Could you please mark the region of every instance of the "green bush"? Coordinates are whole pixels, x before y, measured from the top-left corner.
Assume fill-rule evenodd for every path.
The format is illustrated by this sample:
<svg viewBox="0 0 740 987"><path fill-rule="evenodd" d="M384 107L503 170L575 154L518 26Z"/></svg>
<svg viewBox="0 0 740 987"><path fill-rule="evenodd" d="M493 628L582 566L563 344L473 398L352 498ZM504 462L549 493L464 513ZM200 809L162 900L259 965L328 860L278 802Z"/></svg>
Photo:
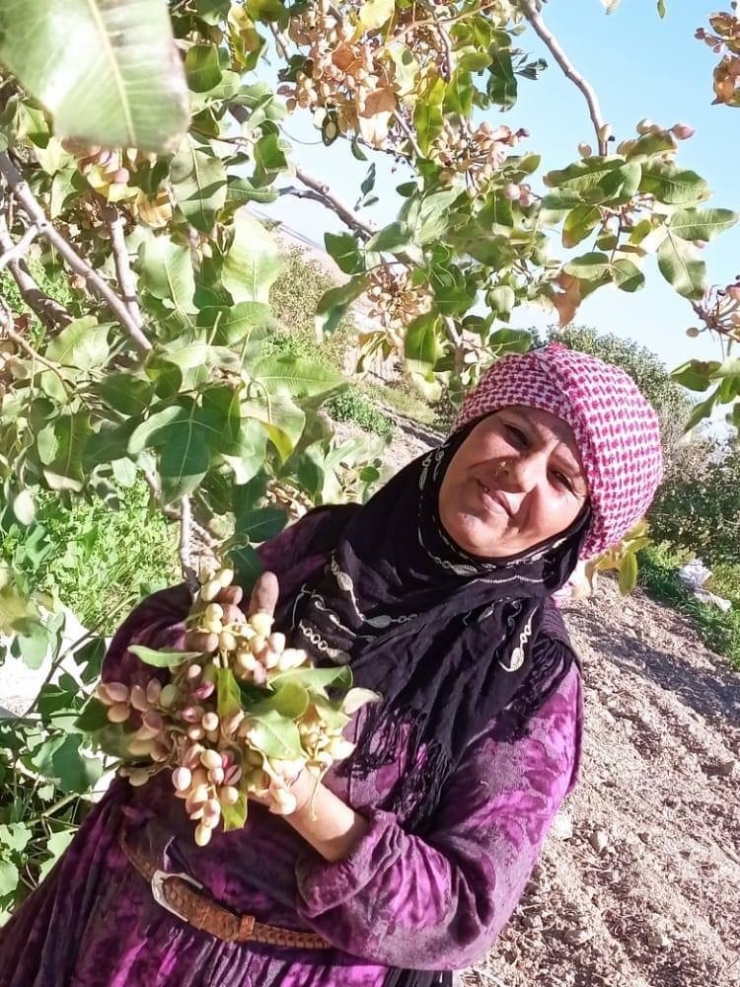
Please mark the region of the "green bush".
<svg viewBox="0 0 740 987"><path fill-rule="evenodd" d="M27 529L9 520L7 510L0 528L1 541L0 560L10 562L26 576L29 588L58 598L72 610L84 626L110 633L121 620L121 616L148 593L179 580L176 538L173 527L167 523L159 510L150 508L148 487L142 482L121 494L121 509L113 511L100 500L67 504L56 494L44 493L39 496L35 522Z"/></svg>
<svg viewBox="0 0 740 987"><path fill-rule="evenodd" d="M666 544L655 544L643 549L639 555L639 582L650 595L662 603L668 604L687 616L693 621L702 640L712 650L728 656L734 668L740 671L740 604L736 588L732 609L724 614L718 607L698 601L689 588L683 584L678 575L678 568L681 563ZM722 578L718 583L715 576L712 582L714 591L720 595Z"/></svg>
<svg viewBox="0 0 740 987"><path fill-rule="evenodd" d="M292 245L283 256L283 269L270 289L270 302L281 333L273 337L268 346L288 354L317 360L337 372L343 372L347 356L353 345L356 328L351 318L343 319L336 331L321 343L317 343L315 324L315 314L318 301L322 295L336 284L317 262L307 259L304 251Z"/></svg>
<svg viewBox="0 0 740 987"><path fill-rule="evenodd" d="M331 400L326 406L329 413L336 421L352 422L364 430L375 434L381 437L392 435L394 427L392 422L360 394L353 390L344 392Z"/></svg>

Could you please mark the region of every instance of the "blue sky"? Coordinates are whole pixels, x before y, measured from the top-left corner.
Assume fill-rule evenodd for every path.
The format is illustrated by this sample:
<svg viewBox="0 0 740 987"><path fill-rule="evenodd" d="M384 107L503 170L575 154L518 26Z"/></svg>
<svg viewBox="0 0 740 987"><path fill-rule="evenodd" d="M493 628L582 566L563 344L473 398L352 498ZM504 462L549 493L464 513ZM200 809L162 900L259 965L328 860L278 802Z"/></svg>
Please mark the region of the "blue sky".
<svg viewBox="0 0 740 987"><path fill-rule="evenodd" d="M544 7L544 17L577 67L594 86L600 98L604 118L613 125L617 141L634 135L635 124L645 116L667 127L681 120L697 128L694 138L681 144L678 161L704 176L715 194L709 204L740 210L740 111L712 105L712 69L718 57L693 37L697 27L707 25L707 15L723 5L715 0L668 0L668 17L660 21L653 0L624 0L614 14L606 16L599 0L553 0ZM705 336L691 341L684 332L693 321L690 306L662 279L652 258L646 267L647 283L643 291L630 295L609 288L598 291L582 305L576 321L637 340L657 353L671 367L692 357L718 359L719 345ZM546 57L549 67L538 82L521 81L519 104L501 119L513 127L526 126L531 136L522 147L542 154L542 169L560 168L576 158L579 141L595 142L583 97L563 75L532 31L526 32L520 44L534 55ZM328 153L319 144L319 135L302 113L287 121L287 133L295 139L293 158L328 183L334 192L353 204L367 167L353 159L345 142L337 142ZM340 231L341 223L323 206L286 196L268 211L311 239L321 243L325 230ZM725 284L740 274L740 228L734 228L704 250L710 282ZM400 201L393 188L405 179L402 170L392 173L385 160L379 161L376 191L382 201L366 214L380 225L393 219ZM550 319L533 310L518 310L515 325L545 325Z"/></svg>

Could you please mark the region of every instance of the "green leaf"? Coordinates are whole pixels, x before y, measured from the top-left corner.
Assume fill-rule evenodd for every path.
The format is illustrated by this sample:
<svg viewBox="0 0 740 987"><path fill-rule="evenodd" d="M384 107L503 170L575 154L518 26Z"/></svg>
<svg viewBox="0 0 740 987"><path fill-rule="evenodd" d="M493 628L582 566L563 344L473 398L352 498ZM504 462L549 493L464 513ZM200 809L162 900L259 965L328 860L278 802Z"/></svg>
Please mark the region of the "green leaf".
<svg viewBox="0 0 740 987"><path fill-rule="evenodd" d="M19 883L20 875L19 869L17 865L5 859L0 859L0 900L5 896L14 892Z"/></svg>
<svg viewBox="0 0 740 987"><path fill-rule="evenodd" d="M269 540L277 536L285 527L288 521L287 513L282 509L273 507L245 509L238 512L235 521L235 534L247 537L250 542L259 543Z"/></svg>
<svg viewBox="0 0 740 987"><path fill-rule="evenodd" d="M626 258L619 258L611 266L610 271L614 283L619 289L630 293L640 289L644 286L645 280L644 274L640 270L632 261Z"/></svg>
<svg viewBox="0 0 740 987"><path fill-rule="evenodd" d="M95 784L102 774L103 762L98 758L90 758L79 750L83 739L80 734L71 734L65 737L54 737L46 741L22 758L25 765L55 783L65 793L85 793Z"/></svg>
<svg viewBox="0 0 740 987"><path fill-rule="evenodd" d="M704 210L690 209L680 210L673 214L668 225L670 230L676 235L687 241L709 241L719 234L732 227L737 223L738 215L731 210L718 208Z"/></svg>
<svg viewBox="0 0 740 987"><path fill-rule="evenodd" d="M171 649L161 649L157 650L139 645L130 645L128 650L142 660L145 664L159 668L174 668L187 661L202 657L201 652L182 651Z"/></svg>
<svg viewBox="0 0 740 987"><path fill-rule="evenodd" d="M667 236L658 249L658 266L665 279L670 283L679 294L692 300L701 300L706 286L706 264L698 255L696 249L685 240L673 235L669 228Z"/></svg>
<svg viewBox="0 0 740 987"><path fill-rule="evenodd" d="M174 244L166 235L156 236L150 233L139 248L139 263L142 287L151 293L155 298L172 302L176 311L187 314L195 312L193 300L195 292L195 281L190 251L188 247Z"/></svg>
<svg viewBox="0 0 740 987"><path fill-rule="evenodd" d="M203 309L198 313L197 321L198 327L206 327L213 332L209 334L213 345L230 347L239 344L240 355L247 364L258 355L262 342L268 334L274 330L276 324L269 305L258 302L243 302L228 308L224 307L220 308L211 307Z"/></svg>
<svg viewBox="0 0 740 987"><path fill-rule="evenodd" d="M295 760L302 756L302 747L300 735L296 724L284 717L275 710L270 710L260 715L259 720L255 720L249 731L248 737L249 743L268 757L284 760Z"/></svg>
<svg viewBox="0 0 740 987"><path fill-rule="evenodd" d="M95 316L86 316L71 323L63 329L61 333L52 340L48 347L45 355L48 360L84 371L98 368L104 365L108 359L110 353L107 338L109 326L99 325Z"/></svg>
<svg viewBox="0 0 740 987"><path fill-rule="evenodd" d="M625 163L620 160L600 157L592 157L575 163L562 170L549 172L545 177L545 184L551 188L578 193L591 204L632 196L640 180L641 168L638 163Z"/></svg>
<svg viewBox="0 0 740 987"><path fill-rule="evenodd" d="M39 869L39 879L43 880L54 866L71 842L75 834L73 830L63 830L51 834L46 842L45 848L50 857L42 863Z"/></svg>
<svg viewBox="0 0 740 987"><path fill-rule="evenodd" d="M81 713L74 723L74 730L84 733L94 733L108 726L110 722L107 716L107 706L93 696L85 705Z"/></svg>
<svg viewBox="0 0 740 987"><path fill-rule="evenodd" d="M216 25L227 16L231 5L231 0L197 0L195 5L197 16L206 23L212 26Z"/></svg>
<svg viewBox="0 0 740 987"><path fill-rule="evenodd" d="M352 673L349 666L341 666L321 668L303 666L284 672L280 672L272 675L270 679L271 686L275 687L291 683L299 685L311 692L323 693L325 689L332 687L347 690L352 686Z"/></svg>
<svg viewBox="0 0 740 987"><path fill-rule="evenodd" d="M35 503L31 492L27 489L22 491L12 500L12 511L17 520L23 525L28 526L34 521L36 513Z"/></svg>
<svg viewBox="0 0 740 987"><path fill-rule="evenodd" d="M42 429L37 435L37 446L39 457L43 465L43 472L47 483L53 490L64 490L81 491L86 477L83 465L83 457L88 440L92 432L88 412L64 413L51 424Z"/></svg>
<svg viewBox="0 0 740 987"><path fill-rule="evenodd" d="M413 122L419 145L423 153L427 156L433 142L442 132L444 124L443 104L446 87L444 79L438 78L427 94L422 96L418 101L414 110Z"/></svg>
<svg viewBox="0 0 740 987"><path fill-rule="evenodd" d="M460 191L457 187L434 192L424 196L419 205L418 213L413 224L413 241L421 246L439 239L448 228L450 220L449 210L452 204L460 196Z"/></svg>
<svg viewBox="0 0 740 987"><path fill-rule="evenodd" d="M220 719L226 719L231 717L242 709L241 696L238 684L232 670L228 668L218 668L216 676L217 712Z"/></svg>
<svg viewBox="0 0 740 987"><path fill-rule="evenodd" d="M245 212L235 215L233 240L223 263L222 278L223 286L231 295L234 302L268 302L270 288L282 269L282 263L277 244L274 238L257 219Z"/></svg>
<svg viewBox="0 0 740 987"><path fill-rule="evenodd" d="M227 832L242 828L246 822L248 814L248 797L244 792L240 792L239 797L236 803L232 805L222 805L222 815L224 831Z"/></svg>
<svg viewBox="0 0 740 987"><path fill-rule="evenodd" d="M570 275L586 281L598 280L609 274L610 264L609 258L605 253L595 252L589 252L567 263L564 267L564 271Z"/></svg>
<svg viewBox="0 0 740 987"><path fill-rule="evenodd" d="M371 31L376 30L384 25L393 16L395 9L395 0L369 0L360 5L359 12L359 22L364 31Z"/></svg>
<svg viewBox="0 0 740 987"><path fill-rule="evenodd" d="M32 838L32 830L26 825L22 823L12 823L8 825L0 825L0 852L4 848L16 854L20 854L25 848Z"/></svg>
<svg viewBox="0 0 740 987"><path fill-rule="evenodd" d="M473 101L475 90L473 81L469 72L458 69L453 74L447 86L444 101L445 112L457 114L466 118L470 116L473 106Z"/></svg>
<svg viewBox="0 0 740 987"><path fill-rule="evenodd" d="M486 296L486 300L493 314L502 321L508 322L516 302L516 296L514 291L508 284L491 289Z"/></svg>
<svg viewBox="0 0 740 987"><path fill-rule="evenodd" d="M365 248L367 252L375 252L380 253L385 252L398 253L408 247L412 238L412 231L405 223L393 222L378 232L368 240Z"/></svg>
<svg viewBox="0 0 740 987"><path fill-rule="evenodd" d="M364 263L355 237L348 233L338 234L326 233L324 238L326 249L329 254L337 264L341 271L347 274L360 274L364 269Z"/></svg>
<svg viewBox="0 0 740 987"><path fill-rule="evenodd" d="M588 236L599 222L601 217L601 212L597 207L590 205L579 205L568 214L563 225L562 241L564 246L568 248L574 247Z"/></svg>
<svg viewBox="0 0 740 987"><path fill-rule="evenodd" d="M676 382L689 389L696 392L706 392L711 384L711 371L717 366L717 362L708 362L692 359L675 369L670 375Z"/></svg>
<svg viewBox="0 0 740 987"><path fill-rule="evenodd" d="M510 109L516 104L518 93L518 85L513 66L511 49L492 47L489 51L490 59L489 72L490 74L486 91L489 99L504 110Z"/></svg>
<svg viewBox="0 0 740 987"><path fill-rule="evenodd" d="M692 410L686 423L684 431L689 432L699 424L704 419L710 417L717 402L719 389L717 388L703 401L696 404Z"/></svg>
<svg viewBox="0 0 740 987"><path fill-rule="evenodd" d="M343 383L341 377L321 364L303 358L290 355L264 357L254 363L251 369L252 376L271 395L282 393L287 393L296 398L303 398L318 395L334 389Z"/></svg>
<svg viewBox="0 0 740 987"><path fill-rule="evenodd" d="M225 205L227 175L223 162L209 148L198 145L191 136L187 136L170 165L170 175L176 200L185 219L196 229L204 233L209 233L214 227L218 212Z"/></svg>
<svg viewBox="0 0 740 987"><path fill-rule="evenodd" d="M219 59L218 48L212 44L196 44L187 49L185 60L185 72L189 88L195 93L207 93L218 86L222 78L222 72Z"/></svg>
<svg viewBox="0 0 740 987"><path fill-rule="evenodd" d="M659 202L670 205L689 205L706 199L710 193L706 181L693 171L679 169L674 163L645 163L642 168L642 176L639 187L640 192L653 194Z"/></svg>
<svg viewBox="0 0 740 987"><path fill-rule="evenodd" d="M151 383L130 373L121 372L108 375L94 388L94 392L101 398L106 405L122 414L132 417L144 413L151 403L153 396L153 388Z"/></svg>
<svg viewBox="0 0 740 987"><path fill-rule="evenodd" d="M264 403L250 402L243 404L242 409L243 413L261 422L269 438L284 461L290 456L301 437L306 421L305 413L286 392L273 395L267 395Z"/></svg>
<svg viewBox="0 0 740 987"><path fill-rule="evenodd" d="M440 354L440 349L438 337L439 317L435 314L429 313L414 320L408 327L404 340L404 355L408 369L413 373L417 373L426 378L430 375Z"/></svg>
<svg viewBox="0 0 740 987"><path fill-rule="evenodd" d="M364 292L367 285L366 278L356 276L345 284L330 289L323 294L319 300L316 311L316 326L318 334L331 333L337 328L352 302Z"/></svg>
<svg viewBox="0 0 740 987"><path fill-rule="evenodd" d="M257 166L261 171L266 179L272 179L278 174L288 168L288 162L283 144L277 134L267 133L258 140L254 147L254 159ZM251 120L249 126L254 126Z"/></svg>
<svg viewBox="0 0 740 987"><path fill-rule="evenodd" d="M160 455L159 468L162 484L162 501L166 504L190 495L199 485L208 471L210 464L210 451L201 434L194 429L187 431L180 428L174 428Z"/></svg>
<svg viewBox="0 0 740 987"><path fill-rule="evenodd" d="M249 715L260 716L273 710L289 720L296 720L302 716L308 708L311 698L306 688L294 682L283 683L273 695L249 709Z"/></svg>
<svg viewBox="0 0 740 987"><path fill-rule="evenodd" d="M633 552L627 552L621 562L618 572L618 583L620 591L623 595L627 595L633 591L637 583L638 571L637 555Z"/></svg>
<svg viewBox="0 0 740 987"><path fill-rule="evenodd" d="M17 78L25 90L40 101L53 116L56 134L110 147L131 147L154 152L172 152L189 126L188 90L180 56L174 42L167 4L162 0L138 0L126 3L103 0L65 0L50 9L49 0L4 0L1 13L0 59Z"/></svg>

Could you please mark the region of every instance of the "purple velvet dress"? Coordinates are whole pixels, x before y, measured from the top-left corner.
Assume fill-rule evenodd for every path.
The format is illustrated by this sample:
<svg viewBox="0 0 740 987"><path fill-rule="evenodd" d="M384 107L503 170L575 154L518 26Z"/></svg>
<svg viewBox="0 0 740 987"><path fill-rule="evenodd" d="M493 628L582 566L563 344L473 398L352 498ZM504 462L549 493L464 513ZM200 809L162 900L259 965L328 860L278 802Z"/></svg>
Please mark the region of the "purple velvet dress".
<svg viewBox="0 0 740 987"><path fill-rule="evenodd" d="M399 734L395 761L361 781L330 773L324 783L371 823L348 859L328 864L286 822L254 803L244 830L216 834L207 848L196 848L182 802L174 798L167 771L141 789L118 780L93 811L54 870L0 932L0 987L382 987L389 967L420 969L460 969L476 963L492 945L519 900L556 811L575 780L580 752L582 715L581 674L575 665L530 722L529 735L513 744L495 741L492 728L470 744L456 773L448 781L432 828L423 839L404 830L402 822L383 808L384 799L408 761L406 738ZM124 824L131 843L161 861L161 869L191 874L221 905L279 927L318 932L332 944L332 949L314 950L223 942L186 924L154 901L149 885L129 863L117 844ZM104 678L146 682L151 675L126 648L135 642L154 647L182 647L183 591L172 590L146 601L120 629L105 660Z"/></svg>

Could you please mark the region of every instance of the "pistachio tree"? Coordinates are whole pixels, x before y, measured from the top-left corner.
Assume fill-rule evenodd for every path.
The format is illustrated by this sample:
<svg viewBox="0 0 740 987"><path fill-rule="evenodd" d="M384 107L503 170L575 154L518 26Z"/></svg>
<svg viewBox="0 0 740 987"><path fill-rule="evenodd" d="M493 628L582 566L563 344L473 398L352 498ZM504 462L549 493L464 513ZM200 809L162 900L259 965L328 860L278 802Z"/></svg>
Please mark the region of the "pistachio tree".
<svg viewBox="0 0 740 987"><path fill-rule="evenodd" d="M275 328L269 294L282 265L278 244L252 209L284 195L313 198L340 220L345 231L326 234L324 243L345 278L322 297L316 312L317 340L331 334L353 302L368 297L373 318L358 340L363 355L396 355L424 394L458 401L486 365L506 351L527 349L530 337L508 327L515 308L545 305L562 326L572 321L584 299L607 286L636 293L649 277L665 280L728 344L737 338L736 286L711 290L700 247L736 222L734 212L711 204L707 180L681 164L681 142L691 137L691 127L636 121L634 133L614 134L596 93L547 26L544 5L536 0L300 0L4 0L0 18L0 272L14 287L0 302L0 469L3 503L18 523L32 528L36 491L52 490L66 503L76 497L108 498L143 477L162 511L179 525L182 566L190 568L194 545L227 544L246 579L255 568L254 544L277 533L287 520L283 504L366 496L379 476L375 451L335 441L321 405L348 384L315 362L264 347ZM12 780L12 794L0 803L0 908L36 879L79 810L69 799L86 790L103 768L73 726L82 701L79 681L46 684L30 717L1 739L0 773ZM525 127L505 122L522 86L536 85L546 69L564 73L582 95L584 138L575 161L544 160ZM403 164L394 221L380 227L336 195L330 180L339 148L347 149L367 167L359 200L371 201L380 159ZM10 635L12 650L33 664L61 632L58 620L44 621L11 568L0 572L0 631ZM707 414L717 401L740 407L740 363L729 359L682 368L682 380L712 390L696 415ZM309 115L325 146L323 174L309 172L287 135L292 115ZM736 33L713 21L727 77L736 80ZM83 686L93 682L101 657L94 635L77 656ZM54 811L38 811L39 778L47 778ZM44 820L41 830L23 822L31 815Z"/></svg>

